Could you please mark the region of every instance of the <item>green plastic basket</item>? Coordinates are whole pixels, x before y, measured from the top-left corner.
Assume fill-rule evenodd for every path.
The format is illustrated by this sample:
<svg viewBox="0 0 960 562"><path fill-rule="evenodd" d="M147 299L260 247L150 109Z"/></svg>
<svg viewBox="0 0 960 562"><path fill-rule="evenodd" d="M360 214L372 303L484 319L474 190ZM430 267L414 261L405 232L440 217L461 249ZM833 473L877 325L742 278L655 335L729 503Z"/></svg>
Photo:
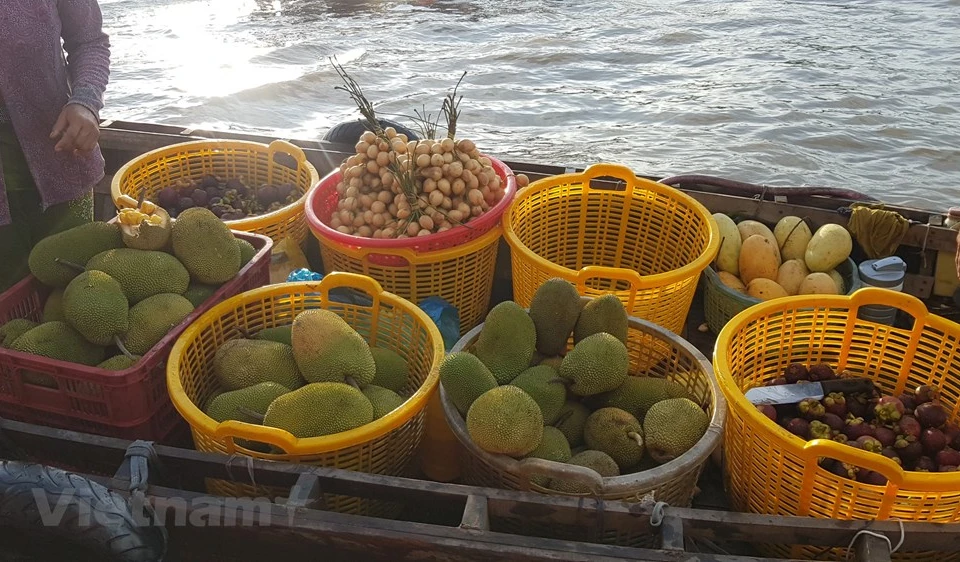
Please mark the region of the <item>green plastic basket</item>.
<svg viewBox="0 0 960 562"><path fill-rule="evenodd" d="M708 326L713 334L718 334L725 324L736 315L746 309L763 301L739 292L723 284L712 265L704 270L702 277L704 285L704 312ZM845 262L841 263L836 269L843 279L847 289L846 294L850 295L862 286L855 262L848 257Z"/></svg>

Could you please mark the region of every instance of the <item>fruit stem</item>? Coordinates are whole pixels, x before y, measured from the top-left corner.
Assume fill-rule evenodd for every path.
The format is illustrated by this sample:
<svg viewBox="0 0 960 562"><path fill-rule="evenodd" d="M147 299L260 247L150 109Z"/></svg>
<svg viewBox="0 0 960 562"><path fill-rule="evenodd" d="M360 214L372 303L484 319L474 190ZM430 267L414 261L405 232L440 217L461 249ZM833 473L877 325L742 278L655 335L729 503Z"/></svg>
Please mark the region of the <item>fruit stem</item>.
<svg viewBox="0 0 960 562"><path fill-rule="evenodd" d="M263 423L264 415L257 412L251 410L243 406L238 406L237 411L251 418L258 421L258 423Z"/></svg>
<svg viewBox="0 0 960 562"><path fill-rule="evenodd" d="M114 335L114 342L115 344L123 355L132 360L136 358L125 346L118 335Z"/></svg>
<svg viewBox="0 0 960 562"><path fill-rule="evenodd" d="M643 447L643 440L641 436L636 432L631 431L627 433L627 436L635 441L638 445L638 446Z"/></svg>
<svg viewBox="0 0 960 562"><path fill-rule="evenodd" d="M74 269L80 272L85 272L86 268L85 267L68 260L61 258L54 258L57 263Z"/></svg>

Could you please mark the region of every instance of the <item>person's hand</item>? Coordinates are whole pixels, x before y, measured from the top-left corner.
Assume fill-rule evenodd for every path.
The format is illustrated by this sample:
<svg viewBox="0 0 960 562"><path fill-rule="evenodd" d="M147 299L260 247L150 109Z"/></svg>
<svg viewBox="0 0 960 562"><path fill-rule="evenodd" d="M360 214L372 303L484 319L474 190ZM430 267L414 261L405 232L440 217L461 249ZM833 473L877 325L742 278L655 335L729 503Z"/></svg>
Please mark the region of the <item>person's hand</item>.
<svg viewBox="0 0 960 562"><path fill-rule="evenodd" d="M50 139L59 139L55 147L56 152L68 151L74 153L91 151L97 144L99 137L99 130L97 118L90 110L78 104L67 104L61 112L50 134Z"/></svg>

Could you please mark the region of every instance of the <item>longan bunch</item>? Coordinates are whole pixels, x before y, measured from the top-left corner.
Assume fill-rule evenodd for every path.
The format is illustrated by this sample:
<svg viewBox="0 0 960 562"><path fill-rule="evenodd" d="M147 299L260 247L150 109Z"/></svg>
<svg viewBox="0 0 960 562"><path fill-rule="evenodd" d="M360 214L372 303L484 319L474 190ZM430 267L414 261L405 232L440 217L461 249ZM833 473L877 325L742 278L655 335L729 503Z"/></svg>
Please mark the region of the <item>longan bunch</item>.
<svg viewBox="0 0 960 562"><path fill-rule="evenodd" d="M405 238L442 232L466 223L486 212L504 197L506 185L493 168L489 159L480 155L474 143L468 139L455 140L450 138L409 141L406 135L397 133L393 127L386 127L383 137L368 131L363 134L356 145L356 153L345 160L340 167L342 178L336 188L340 197L337 208L330 217L330 226L342 233L373 238Z"/></svg>

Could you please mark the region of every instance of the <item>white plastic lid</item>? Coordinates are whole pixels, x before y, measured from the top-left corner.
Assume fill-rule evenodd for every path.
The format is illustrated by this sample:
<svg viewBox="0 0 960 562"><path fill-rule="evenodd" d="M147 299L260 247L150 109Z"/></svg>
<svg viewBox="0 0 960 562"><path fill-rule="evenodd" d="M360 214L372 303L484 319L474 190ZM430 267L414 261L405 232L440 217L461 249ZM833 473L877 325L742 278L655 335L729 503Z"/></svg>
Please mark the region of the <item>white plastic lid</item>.
<svg viewBox="0 0 960 562"><path fill-rule="evenodd" d="M884 288L897 287L904 281L906 269L906 264L899 256L892 256L886 258L866 260L859 265L859 273L862 281L866 284L871 286Z"/></svg>

